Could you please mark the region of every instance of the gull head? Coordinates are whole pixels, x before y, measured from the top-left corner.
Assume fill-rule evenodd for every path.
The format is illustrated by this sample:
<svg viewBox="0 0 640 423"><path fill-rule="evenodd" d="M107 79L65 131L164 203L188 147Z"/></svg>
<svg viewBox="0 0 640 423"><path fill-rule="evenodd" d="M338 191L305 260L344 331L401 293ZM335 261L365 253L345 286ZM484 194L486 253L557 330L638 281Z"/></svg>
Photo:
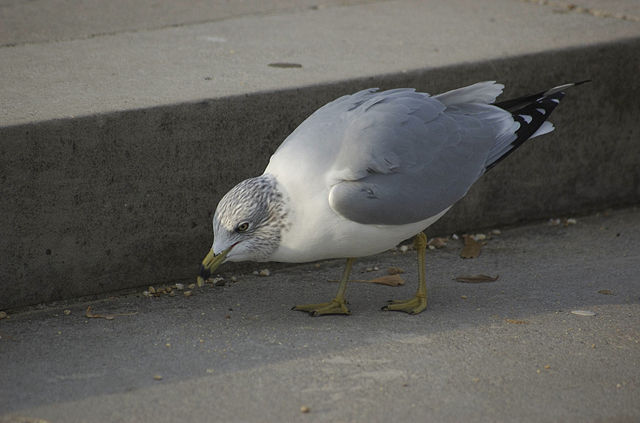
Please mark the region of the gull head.
<svg viewBox="0 0 640 423"><path fill-rule="evenodd" d="M200 277L206 279L220 265L226 261L268 261L270 256L276 251L280 243L282 231L286 226L286 220L287 214L283 196L277 187L277 183L274 177L268 174L248 179L243 181L230 190L221 200L218 205L213 218L213 225L214 241L211 249L203 261L201 266Z"/></svg>

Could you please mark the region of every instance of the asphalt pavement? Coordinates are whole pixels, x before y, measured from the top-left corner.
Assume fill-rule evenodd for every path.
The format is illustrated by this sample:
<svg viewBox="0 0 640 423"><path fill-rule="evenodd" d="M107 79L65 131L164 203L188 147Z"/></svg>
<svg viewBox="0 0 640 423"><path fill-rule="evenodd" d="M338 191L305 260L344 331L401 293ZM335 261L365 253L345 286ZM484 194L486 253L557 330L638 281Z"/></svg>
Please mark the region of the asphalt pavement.
<svg viewBox="0 0 640 423"><path fill-rule="evenodd" d="M427 251L429 302L428 310L415 316L379 310L387 299L409 297L416 287L415 251L396 250L356 262L353 278L366 281L387 275L389 267L401 268L405 285L394 287L365 282L351 282L347 293L352 315L313 317L289 309L296 304L327 300L335 294L342 261L327 261L254 274L222 271L223 280L201 287L173 287L171 296L164 285L155 285L148 297L141 291L95 299L55 303L12 313L0 321L0 422L280 422L284 421L337 422L429 421L446 422L638 422L640 415L640 209L630 208L584 216L558 216L558 220L517 227L479 230L486 238L477 258L461 259L462 240L449 237L444 247ZM499 278L493 282L461 283L453 278L481 274ZM258 273L265 267L255 264Z"/></svg>

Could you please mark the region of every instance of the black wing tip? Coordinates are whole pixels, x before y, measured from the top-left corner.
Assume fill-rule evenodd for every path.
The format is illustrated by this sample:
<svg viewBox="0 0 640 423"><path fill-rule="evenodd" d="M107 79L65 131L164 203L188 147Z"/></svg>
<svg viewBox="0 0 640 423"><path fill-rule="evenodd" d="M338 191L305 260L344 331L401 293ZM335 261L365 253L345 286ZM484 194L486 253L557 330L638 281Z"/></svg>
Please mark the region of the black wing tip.
<svg viewBox="0 0 640 423"><path fill-rule="evenodd" d="M514 120L520 123L520 128L515 132L517 137L511 144L511 148L491 163L486 166L486 171L490 170L528 140L546 121L565 95L564 89L592 82L591 78L580 81L566 84L555 87L547 91L494 104L494 105L512 113ZM524 115L528 115L529 121L525 120ZM545 113L540 113L539 109L543 109Z"/></svg>

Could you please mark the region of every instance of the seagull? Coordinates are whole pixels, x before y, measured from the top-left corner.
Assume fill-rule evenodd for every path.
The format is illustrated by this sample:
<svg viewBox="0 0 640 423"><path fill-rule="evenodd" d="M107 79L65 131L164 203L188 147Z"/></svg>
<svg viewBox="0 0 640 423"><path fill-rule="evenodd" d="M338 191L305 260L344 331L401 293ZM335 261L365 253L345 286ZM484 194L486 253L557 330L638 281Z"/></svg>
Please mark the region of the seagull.
<svg viewBox="0 0 640 423"><path fill-rule="evenodd" d="M427 301L425 258L427 239L422 231L439 219L466 194L474 182L529 139L551 132L555 128L547 119L564 96L565 89L588 81L561 85L536 94L496 103L505 86L489 80L433 96L408 88L380 91L375 87L338 98L317 110L290 134L271 157L263 174L240 182L220 200L213 217L213 245L202 262L197 282L200 286L222 263L229 261L271 261L297 263L346 257L346 263L335 298L327 302L294 306L294 310L303 311L315 316L331 314L350 314L345 296L352 265L356 258L378 254L413 236L418 258L418 288L414 297L404 300L392 300L382 309L417 314L426 309Z"/></svg>

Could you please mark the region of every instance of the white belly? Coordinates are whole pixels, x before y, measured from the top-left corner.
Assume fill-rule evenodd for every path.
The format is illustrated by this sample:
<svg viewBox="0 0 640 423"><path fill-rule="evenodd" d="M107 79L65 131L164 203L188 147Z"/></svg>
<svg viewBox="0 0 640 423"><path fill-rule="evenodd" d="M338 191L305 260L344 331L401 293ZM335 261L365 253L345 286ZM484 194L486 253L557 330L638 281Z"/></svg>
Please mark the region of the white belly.
<svg viewBox="0 0 640 423"><path fill-rule="evenodd" d="M302 210L295 210L291 226L283 232L280 246L269 260L284 262L306 262L334 258L361 257L376 254L392 248L402 241L415 235L437 221L448 209L443 211L437 215L419 222L403 225L366 225L351 221L335 213L330 207L326 199L322 198L308 205Z"/></svg>

